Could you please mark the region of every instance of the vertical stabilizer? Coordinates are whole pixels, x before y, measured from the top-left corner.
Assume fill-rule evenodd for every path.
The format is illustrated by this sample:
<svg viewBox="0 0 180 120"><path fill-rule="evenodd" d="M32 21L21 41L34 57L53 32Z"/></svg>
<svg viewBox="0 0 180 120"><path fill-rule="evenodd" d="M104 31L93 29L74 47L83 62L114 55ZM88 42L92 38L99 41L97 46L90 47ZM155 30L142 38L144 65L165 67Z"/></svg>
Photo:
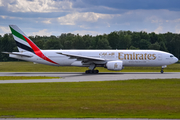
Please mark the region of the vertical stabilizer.
<svg viewBox="0 0 180 120"><path fill-rule="evenodd" d="M16 25L15 25L9 25L10 28L13 35L14 39L16 42L19 52L26 52L24 51L28 52L26 51L30 52L35 53L33 52L41 50L26 36Z"/></svg>
<svg viewBox="0 0 180 120"><path fill-rule="evenodd" d="M29 52L33 53L39 57L45 60L46 61L51 62L49 63L57 64L57 63L53 61L44 55L40 49L33 43L34 42L30 40L16 25L9 25L10 28L13 35L14 39L16 42L19 52Z"/></svg>

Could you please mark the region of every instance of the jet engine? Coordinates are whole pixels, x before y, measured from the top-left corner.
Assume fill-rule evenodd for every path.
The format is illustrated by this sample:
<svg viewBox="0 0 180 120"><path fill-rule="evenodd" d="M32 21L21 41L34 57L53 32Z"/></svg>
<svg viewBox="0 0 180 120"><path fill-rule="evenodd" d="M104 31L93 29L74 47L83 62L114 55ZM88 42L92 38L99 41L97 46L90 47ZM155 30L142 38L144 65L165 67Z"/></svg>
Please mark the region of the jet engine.
<svg viewBox="0 0 180 120"><path fill-rule="evenodd" d="M106 63L105 67L109 70L111 70L118 71L123 69L123 61L110 61Z"/></svg>

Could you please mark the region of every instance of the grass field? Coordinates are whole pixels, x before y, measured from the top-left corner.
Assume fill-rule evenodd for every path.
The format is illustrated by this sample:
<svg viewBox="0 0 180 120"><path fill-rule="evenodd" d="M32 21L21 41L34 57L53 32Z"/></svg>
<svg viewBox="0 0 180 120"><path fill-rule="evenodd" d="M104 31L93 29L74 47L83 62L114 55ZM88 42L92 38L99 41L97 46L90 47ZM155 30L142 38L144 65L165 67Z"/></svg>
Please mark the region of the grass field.
<svg viewBox="0 0 180 120"><path fill-rule="evenodd" d="M165 79L161 80L157 79L155 80L138 80L99 82L80 82L72 83L74 82L66 83L39 83L5 84L0 84L0 118L12 117L15 118L83 118L173 118L180 119L180 79ZM49 66L38 64L34 64L30 62L0 62L0 72L83 72L89 68L75 67L59 67ZM162 67L127 67L120 72L159 72ZM169 66L163 71L168 72L180 72L180 64L174 64ZM113 71L109 71L104 68L97 68L101 72L115 72Z"/></svg>
<svg viewBox="0 0 180 120"><path fill-rule="evenodd" d="M34 64L31 62L0 62L0 72L85 72L85 70L89 69L86 67L75 67L69 66L63 67L51 66L39 64ZM126 67L121 71L110 71L104 68L98 68L97 66L96 70L97 69L101 72L160 72L161 67ZM169 65L168 67L163 70L166 72L180 72L180 64L172 64L174 65Z"/></svg>
<svg viewBox="0 0 180 120"><path fill-rule="evenodd" d="M130 80L126 81L92 82L87 82L65 83L41 83L19 84L0 84L0 117L9 117L36 118L74 118L180 118L180 79L167 79L161 80L155 79L157 80Z"/></svg>

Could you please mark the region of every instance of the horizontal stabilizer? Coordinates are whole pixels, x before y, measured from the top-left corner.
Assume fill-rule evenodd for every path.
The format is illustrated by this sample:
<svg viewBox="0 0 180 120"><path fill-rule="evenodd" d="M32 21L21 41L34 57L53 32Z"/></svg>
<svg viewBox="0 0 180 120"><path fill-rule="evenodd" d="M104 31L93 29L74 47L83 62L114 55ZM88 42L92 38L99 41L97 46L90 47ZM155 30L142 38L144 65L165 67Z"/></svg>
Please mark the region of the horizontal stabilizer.
<svg viewBox="0 0 180 120"><path fill-rule="evenodd" d="M18 52L2 52L2 53L15 55L23 57L32 57L34 55L28 55Z"/></svg>

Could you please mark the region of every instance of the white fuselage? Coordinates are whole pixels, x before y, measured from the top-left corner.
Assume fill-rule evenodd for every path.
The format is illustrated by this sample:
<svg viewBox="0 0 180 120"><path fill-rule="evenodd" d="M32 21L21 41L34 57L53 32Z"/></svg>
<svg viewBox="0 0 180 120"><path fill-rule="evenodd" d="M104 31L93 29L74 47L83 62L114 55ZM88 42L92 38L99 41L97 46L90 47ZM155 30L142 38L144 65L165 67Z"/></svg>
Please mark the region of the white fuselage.
<svg viewBox="0 0 180 120"><path fill-rule="evenodd" d="M84 56L96 58L102 58L106 60L104 62L100 61L92 61L98 66L103 66L106 62L107 61L123 61L123 66L163 66L167 65L172 64L178 61L178 59L171 54L166 52L154 50L41 50L44 55L53 61L57 63L57 64L52 63L45 60L30 52L26 52L25 54L34 56L32 57L26 57L14 55L10 55L10 57L11 57L23 60L30 61L43 64L58 66L85 66L83 67L87 66L87 67L92 63L88 61L87 63L81 61L87 61L84 59L78 60L78 59L57 53L64 53L82 56Z"/></svg>
<svg viewBox="0 0 180 120"><path fill-rule="evenodd" d="M110 70L118 71L123 69L125 65L126 66L162 66L161 73L163 73L163 68L167 65L172 64L178 61L178 59L171 54L166 52L154 50L42 50L31 40L15 25L9 25L10 28L13 36L18 48L19 52L4 52L2 53L9 54L11 58L12 57L14 58L37 63L56 66L74 66L89 67L89 69L85 73L96 73L100 72L94 68L99 67L104 67Z"/></svg>

